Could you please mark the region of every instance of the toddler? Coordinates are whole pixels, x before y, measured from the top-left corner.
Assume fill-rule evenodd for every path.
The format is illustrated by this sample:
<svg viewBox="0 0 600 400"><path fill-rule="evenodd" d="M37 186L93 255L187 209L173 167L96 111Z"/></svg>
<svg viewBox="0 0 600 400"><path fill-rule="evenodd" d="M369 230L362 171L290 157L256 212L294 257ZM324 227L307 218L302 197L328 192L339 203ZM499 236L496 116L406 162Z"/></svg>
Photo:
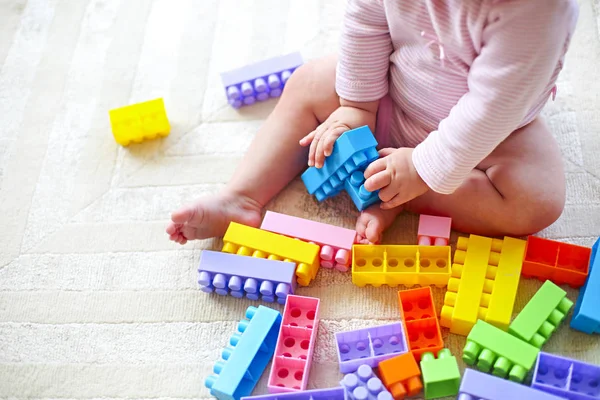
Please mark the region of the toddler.
<svg viewBox="0 0 600 400"><path fill-rule="evenodd" d="M556 94L556 83L578 15L576 0L349 0L345 14L338 56L307 63L292 75L277 105L257 134L231 180L221 193L174 211L167 229L170 239L182 244L189 240L221 236L231 221L259 227L263 207L308 165L321 168L336 139L346 131L367 124L377 135L381 158L367 167L365 187L370 191L378 190L382 202L363 211L357 220L356 229L362 242L378 243L383 232L402 210L453 217L453 228L461 231L492 236L505 235L519 236L536 232L550 225L561 215L565 200L565 176L558 146L539 114L548 98Z"/></svg>

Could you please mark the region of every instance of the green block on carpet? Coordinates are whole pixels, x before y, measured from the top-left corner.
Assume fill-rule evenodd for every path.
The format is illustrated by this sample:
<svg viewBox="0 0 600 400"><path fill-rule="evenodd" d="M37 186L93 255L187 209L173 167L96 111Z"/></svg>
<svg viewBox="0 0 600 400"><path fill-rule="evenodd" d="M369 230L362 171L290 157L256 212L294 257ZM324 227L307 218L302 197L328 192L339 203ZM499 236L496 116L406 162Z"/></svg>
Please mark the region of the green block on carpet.
<svg viewBox="0 0 600 400"><path fill-rule="evenodd" d="M423 353L420 363L423 381L425 399L434 399L449 396L454 396L458 394L460 385L461 378L457 360L451 353L449 349L443 349L439 351L437 360L435 359L434 354L430 352Z"/></svg>

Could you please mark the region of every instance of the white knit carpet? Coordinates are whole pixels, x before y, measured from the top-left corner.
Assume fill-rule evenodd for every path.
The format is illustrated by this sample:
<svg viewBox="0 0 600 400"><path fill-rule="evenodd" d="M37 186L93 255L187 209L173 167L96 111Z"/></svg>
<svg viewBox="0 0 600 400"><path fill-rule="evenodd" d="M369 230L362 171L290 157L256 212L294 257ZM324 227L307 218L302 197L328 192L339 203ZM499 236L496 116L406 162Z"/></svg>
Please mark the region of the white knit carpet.
<svg viewBox="0 0 600 400"><path fill-rule="evenodd" d="M182 247L170 243L163 231L171 210L182 203L218 190L228 179L261 122L273 107L273 102L235 111L227 107L218 72L268 57L300 49L307 60L333 52L337 44L344 0L303 0L195 0L0 0L0 398L86 399L99 398L145 398L196 399L210 396L202 384L247 306L254 302L207 295L196 289L196 270L201 248L220 248L220 241L195 242ZM582 0L581 16L556 99L544 112L561 145L568 172L568 204L562 218L541 235L589 246L600 232L600 99L598 5ZM333 387L339 380L332 333L398 320L396 288L354 288L348 275L325 269L311 287L299 290L299 294L321 298L321 321L309 387ZM109 126L108 109L163 96L173 128L169 138L123 148L114 143ZM356 213L346 196L318 205L307 194L298 180L271 204L270 209L353 228ZM545 350L600 363L600 347L596 339L562 326ZM415 243L417 219L413 216L403 216L385 238L388 243ZM541 284L529 280L521 285L516 312ZM445 332L445 343L459 356L465 339ZM266 373L254 393L265 393ZM444 290L435 289L439 312ZM574 301L578 291L569 290Z"/></svg>

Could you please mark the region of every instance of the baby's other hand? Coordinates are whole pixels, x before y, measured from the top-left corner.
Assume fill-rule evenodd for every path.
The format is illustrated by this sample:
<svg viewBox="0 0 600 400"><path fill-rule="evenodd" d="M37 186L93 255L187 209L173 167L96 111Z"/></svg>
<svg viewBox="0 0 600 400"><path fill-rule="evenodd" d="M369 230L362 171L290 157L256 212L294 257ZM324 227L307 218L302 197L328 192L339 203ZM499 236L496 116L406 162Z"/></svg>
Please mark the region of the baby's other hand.
<svg viewBox="0 0 600 400"><path fill-rule="evenodd" d="M381 158L371 163L366 170L364 175L366 179L364 186L368 191L372 192L380 189L379 196L382 201L381 206L382 209L390 209L403 204L423 194L429 190L428 186L421 178L416 170L412 161L413 148L400 148L396 149L386 148L379 151Z"/></svg>
<svg viewBox="0 0 600 400"><path fill-rule="evenodd" d="M367 125L373 128L375 123L376 113L363 109L350 106L340 106L321 124L313 131L299 141L301 146L306 146L310 145L308 161L308 165L322 168L324 164L325 158L331 155L335 141L346 131L362 126Z"/></svg>

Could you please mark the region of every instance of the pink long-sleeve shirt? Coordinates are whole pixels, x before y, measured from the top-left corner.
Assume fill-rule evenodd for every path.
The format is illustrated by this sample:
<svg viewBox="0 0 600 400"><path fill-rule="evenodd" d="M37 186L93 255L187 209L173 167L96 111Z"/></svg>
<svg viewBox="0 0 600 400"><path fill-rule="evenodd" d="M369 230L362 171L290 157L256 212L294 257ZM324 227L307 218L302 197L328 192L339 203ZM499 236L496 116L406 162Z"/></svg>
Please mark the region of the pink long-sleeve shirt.
<svg viewBox="0 0 600 400"><path fill-rule="evenodd" d="M413 162L419 174L432 190L447 195L458 188L472 170L511 133L535 119L552 93L577 20L578 8L576 0L348 0L342 31L337 71L336 88L339 96L350 101L364 102L377 100L389 94L393 101L392 134L399 135L404 145L414 147Z"/></svg>

